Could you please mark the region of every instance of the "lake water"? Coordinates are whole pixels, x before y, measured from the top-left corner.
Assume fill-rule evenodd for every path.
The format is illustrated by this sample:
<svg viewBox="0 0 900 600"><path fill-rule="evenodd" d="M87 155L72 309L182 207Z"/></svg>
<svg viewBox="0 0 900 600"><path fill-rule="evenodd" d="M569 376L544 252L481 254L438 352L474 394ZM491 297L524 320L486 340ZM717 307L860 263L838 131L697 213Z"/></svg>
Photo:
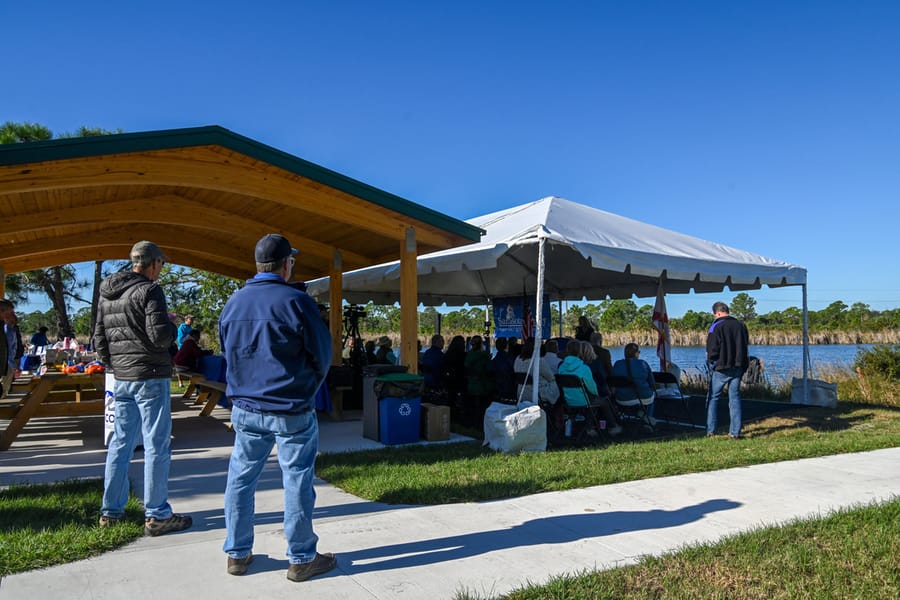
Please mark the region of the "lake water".
<svg viewBox="0 0 900 600"><path fill-rule="evenodd" d="M762 360L767 378L772 382L789 380L793 376L802 376L802 345L764 345L756 346L750 345L749 354ZM826 368L830 366L851 367L857 355L859 349L870 349L872 345L810 345L809 352L814 376L818 368ZM672 347L672 362L688 373L705 372L705 347ZM658 369L659 361L655 354L655 347L642 347L641 357L654 369ZM624 357L624 347L609 347L614 362Z"/></svg>

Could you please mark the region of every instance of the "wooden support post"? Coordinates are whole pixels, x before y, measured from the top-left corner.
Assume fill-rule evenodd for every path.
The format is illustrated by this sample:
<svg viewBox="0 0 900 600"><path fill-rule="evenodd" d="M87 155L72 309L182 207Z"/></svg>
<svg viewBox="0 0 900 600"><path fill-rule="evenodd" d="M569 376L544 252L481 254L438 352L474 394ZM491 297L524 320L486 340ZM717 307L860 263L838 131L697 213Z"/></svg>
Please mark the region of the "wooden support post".
<svg viewBox="0 0 900 600"><path fill-rule="evenodd" d="M418 325L417 320L417 265L416 230L409 226L406 230L405 238L401 245L400 307L401 328L400 352L403 363L408 365L408 373L418 373L417 334Z"/></svg>
<svg viewBox="0 0 900 600"><path fill-rule="evenodd" d="M329 321L329 327L332 338L332 365L341 365L342 339L342 256L340 250L334 250L333 259L329 275L330 279L329 300L330 304Z"/></svg>

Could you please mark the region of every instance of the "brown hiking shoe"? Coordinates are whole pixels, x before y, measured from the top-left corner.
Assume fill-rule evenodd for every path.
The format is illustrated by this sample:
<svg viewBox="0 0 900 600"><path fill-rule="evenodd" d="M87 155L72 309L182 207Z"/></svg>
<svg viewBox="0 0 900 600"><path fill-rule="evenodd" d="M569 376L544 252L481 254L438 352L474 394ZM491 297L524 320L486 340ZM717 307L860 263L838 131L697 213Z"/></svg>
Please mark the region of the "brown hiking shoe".
<svg viewBox="0 0 900 600"><path fill-rule="evenodd" d="M287 573L287 578L292 581L297 582L301 582L309 579L317 575L325 573L335 568L336 564L336 558L334 554L330 553L321 554L317 553L315 558L310 562L298 564L290 564Z"/></svg>
<svg viewBox="0 0 900 600"><path fill-rule="evenodd" d="M123 521L123 519L119 517L113 517L105 515L101 515L99 519L99 527L104 528L113 526Z"/></svg>
<svg viewBox="0 0 900 600"><path fill-rule="evenodd" d="M227 562L227 570L228 574L238 576L244 575L248 569L248 565L253 561L253 554L251 553L246 556L241 558L234 558L228 557Z"/></svg>
<svg viewBox="0 0 900 600"><path fill-rule="evenodd" d="M154 537L168 533L180 531L190 528L192 524L192 517L185 515L174 514L167 519L145 518L145 535Z"/></svg>

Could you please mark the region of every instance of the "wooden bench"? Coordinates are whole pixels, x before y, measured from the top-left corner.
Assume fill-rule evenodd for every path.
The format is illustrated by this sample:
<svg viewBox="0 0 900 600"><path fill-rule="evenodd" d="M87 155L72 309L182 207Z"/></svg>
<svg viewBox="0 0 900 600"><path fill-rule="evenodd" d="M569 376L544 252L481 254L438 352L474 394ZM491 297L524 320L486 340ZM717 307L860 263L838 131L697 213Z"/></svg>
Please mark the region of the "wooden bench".
<svg viewBox="0 0 900 600"><path fill-rule="evenodd" d="M48 373L39 378L35 378L24 393L8 397L0 406L0 420L10 420L6 429L0 433L0 450L7 450L32 417L98 415L102 415L105 407L105 382L103 374L76 374Z"/></svg>
<svg viewBox="0 0 900 600"><path fill-rule="evenodd" d="M201 376L198 380L191 379L191 384L197 390L198 394L193 404L203 404L200 414L203 416L209 416L219 401L224 396L226 389L226 382L210 381Z"/></svg>
<svg viewBox="0 0 900 600"><path fill-rule="evenodd" d="M190 371L176 371L175 375L189 378L189 383L182 395L182 399L186 400L190 399L196 390L196 383L199 381L204 381L205 377L202 373Z"/></svg>

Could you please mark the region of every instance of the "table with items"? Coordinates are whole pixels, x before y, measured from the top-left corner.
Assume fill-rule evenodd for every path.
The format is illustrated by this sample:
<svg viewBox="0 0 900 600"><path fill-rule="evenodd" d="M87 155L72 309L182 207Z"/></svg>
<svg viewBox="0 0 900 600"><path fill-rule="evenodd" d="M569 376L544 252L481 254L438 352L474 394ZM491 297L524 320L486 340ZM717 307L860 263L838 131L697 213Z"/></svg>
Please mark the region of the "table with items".
<svg viewBox="0 0 900 600"><path fill-rule="evenodd" d="M0 450L8 450L32 417L86 415L102 415L104 411L105 381L103 372L49 372L33 377L20 386L25 393L13 395L3 401L11 400L16 402L0 405L0 420L10 420L0 436Z"/></svg>

